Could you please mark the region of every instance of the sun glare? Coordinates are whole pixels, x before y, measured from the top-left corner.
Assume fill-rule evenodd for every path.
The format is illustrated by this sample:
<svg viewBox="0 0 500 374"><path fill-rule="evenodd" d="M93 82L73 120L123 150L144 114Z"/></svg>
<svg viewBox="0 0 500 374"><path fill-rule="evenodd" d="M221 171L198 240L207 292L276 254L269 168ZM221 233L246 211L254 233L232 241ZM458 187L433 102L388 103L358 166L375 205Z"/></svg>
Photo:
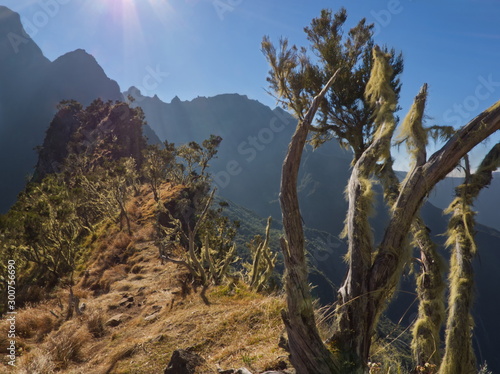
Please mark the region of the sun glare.
<svg viewBox="0 0 500 374"><path fill-rule="evenodd" d="M138 11L143 10L148 8L152 10L155 16L164 23L173 15L173 9L169 1L165 0L104 0L100 1L93 1L88 3L87 6L91 9L93 13L108 17L113 21L121 21L129 23L130 21L138 20Z"/></svg>

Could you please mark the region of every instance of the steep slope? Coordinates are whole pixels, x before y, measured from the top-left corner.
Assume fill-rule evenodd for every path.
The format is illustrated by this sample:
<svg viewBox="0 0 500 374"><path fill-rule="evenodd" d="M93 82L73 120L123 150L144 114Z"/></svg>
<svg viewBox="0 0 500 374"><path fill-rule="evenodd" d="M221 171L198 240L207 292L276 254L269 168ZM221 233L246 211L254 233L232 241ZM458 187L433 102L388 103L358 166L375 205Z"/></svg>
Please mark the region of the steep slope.
<svg viewBox="0 0 500 374"><path fill-rule="evenodd" d="M0 158L0 212L4 212L14 201L17 194L23 187L27 175L31 173L36 161L36 153L32 150L42 143L45 131L56 111L56 106L62 99L72 99L87 105L96 98L107 100L121 100L122 96L118 84L107 76L94 58L83 50L71 52L51 62L45 57L40 49L24 30L18 14L2 6L0 10Z"/></svg>
<svg viewBox="0 0 500 374"><path fill-rule="evenodd" d="M80 265L76 280L79 284L72 290L79 299L79 313L66 320L68 290L64 286L47 295L47 300L41 304L19 310L16 318L17 346L23 348L16 362L20 373L51 372L55 370L62 373L162 373L176 349L186 349L203 357L206 361L196 372L202 374L217 373L217 366L225 369L246 367L254 373L287 367L286 352L277 345L283 328L280 313L285 301L279 296L265 296L252 292L243 284L237 283L227 286L212 287L205 293L206 303L200 295L201 288L196 288L183 267L169 263L161 263L158 257L159 250L155 244L154 213L155 205L151 191L143 185L140 194L128 202L128 211L132 220L132 236L120 230L116 224L110 222L99 228L97 232L87 243L88 256ZM0 324L0 346L3 352L8 345L6 329L10 325L4 319ZM165 185L161 191L161 199L167 201L176 196L177 186ZM182 256L185 250L179 247L175 251L175 256ZM3 356L0 371L8 370Z"/></svg>

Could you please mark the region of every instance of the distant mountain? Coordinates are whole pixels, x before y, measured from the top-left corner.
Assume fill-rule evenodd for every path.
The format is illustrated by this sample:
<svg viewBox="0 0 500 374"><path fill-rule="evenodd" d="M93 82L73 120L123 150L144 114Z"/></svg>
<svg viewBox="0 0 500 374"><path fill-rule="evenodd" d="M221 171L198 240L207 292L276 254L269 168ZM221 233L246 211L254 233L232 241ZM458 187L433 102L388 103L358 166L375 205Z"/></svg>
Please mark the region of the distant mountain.
<svg viewBox="0 0 500 374"><path fill-rule="evenodd" d="M123 94L130 95L136 99L134 105L141 106L145 113L147 122L162 141L166 140L178 144L186 143L192 140L200 142L213 134L223 137L217 158L211 162L211 170L220 195L240 205L250 208L262 217L271 215L277 219L282 219L278 199L282 161L285 155L291 136L295 130L296 119L286 112L279 108L273 110L259 102L237 94L226 94L208 98L199 97L191 101L182 101L176 97L169 103L165 103L156 97L146 97L133 87ZM302 217L307 225L314 228L338 234L342 228L343 217L347 207L343 194L346 180L349 174L350 153L341 149L336 142L330 142L314 152L309 146L304 156L299 185L300 192L303 203ZM335 193L338 198L326 204L317 198ZM324 179L325 183L320 183L318 179Z"/></svg>
<svg viewBox="0 0 500 374"><path fill-rule="evenodd" d="M31 174L37 160L36 152L32 149L42 144L46 130L57 110L56 106L62 100L74 99L86 106L98 97L104 100L124 100L118 84L107 76L93 56L80 49L66 54L51 62L45 57L40 49L24 30L19 15L6 7L0 5L0 161L0 213L5 212L14 201L17 194L24 186L27 175ZM146 136L158 141L150 129L145 129Z"/></svg>

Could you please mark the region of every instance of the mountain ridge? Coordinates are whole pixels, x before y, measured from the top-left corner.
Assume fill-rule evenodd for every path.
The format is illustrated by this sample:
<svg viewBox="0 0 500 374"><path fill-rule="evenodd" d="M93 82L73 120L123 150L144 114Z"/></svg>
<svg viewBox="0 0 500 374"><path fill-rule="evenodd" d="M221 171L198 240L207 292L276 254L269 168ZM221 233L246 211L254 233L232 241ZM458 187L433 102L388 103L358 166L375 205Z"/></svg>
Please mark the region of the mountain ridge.
<svg viewBox="0 0 500 374"><path fill-rule="evenodd" d="M0 79L2 83L0 90L0 159L7 160L0 165L0 173L3 177L0 181L0 212L5 212L12 204L32 172L37 160L37 156L34 148L41 145L44 139L45 132L57 110L57 104L62 100L75 100L86 106L96 99L109 100L124 100L118 84L107 76L95 58L82 49L69 52L53 61L48 60L40 49L23 28L19 14L4 6L0 6ZM153 133L146 129L149 138L158 141Z"/></svg>
<svg viewBox="0 0 500 374"><path fill-rule="evenodd" d="M170 103L164 103L156 96L150 97L144 96L136 97L135 105L143 107L152 127L157 131L160 140L166 140L180 144L195 140L200 142L212 133L223 136L224 140L221 146L218 159L212 162L213 177L220 194L246 207L251 207L261 217L272 216L278 219L281 215L278 200L280 169L296 120L289 114L278 108L272 109L243 95L235 94L222 94L211 98L201 97L188 101L182 101L175 96ZM6 100L0 102L2 124L6 123L4 140L0 139L0 156L4 159L15 158L23 162L20 171L15 168L0 171L6 178L0 184L0 196L8 191L11 197L20 190L19 186L24 183L24 174L34 165L33 154L29 148L41 144L40 137L52 118L51 112L60 97L77 99L85 105L95 98L94 94L112 95L117 100L123 98L116 83L108 78L95 59L83 50L70 52L46 64L33 47L30 53L41 61L41 71L35 65L27 76L38 86L28 88L22 97L11 99L6 89L0 96ZM349 153L342 151L336 142L332 141L314 151L308 147L305 151L300 175L299 188L304 222L313 229L326 231L334 237L341 231L347 205L342 193L349 174ZM499 255L494 251L498 232L478 226L478 234L488 266L493 266ZM428 216L436 221L431 227L445 227L446 220L427 204L424 208L431 212ZM495 326L496 316L487 313L484 298L480 306L485 326ZM479 284L496 284L495 271L491 269L479 276ZM323 266L335 268L335 276L339 277L339 257L323 259ZM500 344L497 336L488 336L486 327L479 338L490 343L492 349ZM69 91L63 83L67 82L63 78L43 75L47 71L59 75L62 70L67 70L63 75L74 85ZM24 87L31 82L18 80L20 73L12 74L11 87ZM80 71L83 77L86 69L96 77L97 84L91 79L79 80L81 76L73 76L74 71ZM380 216L373 218L374 226L380 228L385 221L383 209L379 209ZM0 34L0 44L9 46L8 32L5 39ZM4 185L5 180L14 182L14 188ZM498 312L498 307L490 302L488 307ZM14 60L24 55L19 53L12 56ZM20 43L20 50L31 43ZM487 357L494 357L494 353L488 352ZM498 362L493 361L493 366L500 367ZM39 79L47 80L40 86ZM381 235L379 228L374 235ZM22 144L22 149L17 149L18 144ZM2 17L0 7L0 25Z"/></svg>

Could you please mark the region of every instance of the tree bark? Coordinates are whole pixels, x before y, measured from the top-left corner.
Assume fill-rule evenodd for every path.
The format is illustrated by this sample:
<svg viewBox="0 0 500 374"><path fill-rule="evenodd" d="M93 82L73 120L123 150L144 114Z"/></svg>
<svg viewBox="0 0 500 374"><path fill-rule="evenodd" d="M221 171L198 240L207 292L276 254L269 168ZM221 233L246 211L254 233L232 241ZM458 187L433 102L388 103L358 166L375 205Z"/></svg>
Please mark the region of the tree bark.
<svg viewBox="0 0 500 374"><path fill-rule="evenodd" d="M413 169L410 173L402 187L394 208L394 212L387 227L377 255L371 268L369 281L370 303L368 317L371 321L375 321L385 308L387 299L393 291L401 276L404 262L403 249L413 220L425 197L439 181L449 174L458 163L471 149L496 131L500 129L500 104L497 103L473 119L459 131L438 151L434 153L426 163ZM372 325L371 330L376 326Z"/></svg>
<svg viewBox="0 0 500 374"><path fill-rule="evenodd" d="M460 130L438 151L426 162L420 159L403 183L395 200L392 215L374 260L367 270L366 248L355 237L352 244L353 254L360 258L350 266L349 273L341 289L343 305L358 304L360 309L349 308L353 313L338 314L342 318L347 318L345 324L340 323L338 332L343 340L338 348L343 355L358 357L361 362L367 361L372 335L379 317L399 282L407 256L406 246L411 226L426 196L438 182L446 176L471 149L500 128L500 104L497 103L476 117ZM280 197L285 235L281 242L286 270L285 283L288 310L282 314L287 330L292 363L299 374L349 373L362 373L364 368L354 361L354 369L347 372L341 357L332 354L323 343L316 326L310 291L307 280L308 271L304 252L304 236L297 194L297 179L302 153L311 124L322 96L328 88L328 84L315 99L304 119L300 121L290 143L282 170ZM363 192L364 167L373 161L372 156L383 143L377 145L375 140L359 159L350 182L354 200ZM352 227L354 236L357 225L353 214Z"/></svg>
<svg viewBox="0 0 500 374"><path fill-rule="evenodd" d="M444 296L443 265L442 258L438 253L428 230L418 213L411 226L411 234L413 238L413 245L420 248L421 271L417 278L417 292L419 300L418 317L412 330L413 337L412 342L412 350L416 365L420 367L417 371L429 364L439 366L441 359L439 348L441 344L440 331L445 318ZM412 169L423 165L427 160L426 146L427 142L427 135L423 125L427 95L427 84L424 84L416 97L410 110L402 123L402 135L406 137L407 148L413 161ZM400 183L393 168L393 160L389 160L378 169L377 173L384 189L384 195L389 211L393 210L400 192ZM409 260L411 248L408 248L404 256Z"/></svg>
<svg viewBox="0 0 500 374"><path fill-rule="evenodd" d="M303 150L307 137L309 129L321 100L333 82L338 72L338 69L327 84L315 98L304 119L300 121L292 138L282 168L280 199L285 237L281 239L281 243L286 270L285 275L285 284L287 299L287 311L283 313L283 319L287 330L290 359L298 374L327 374L340 372L340 367L332 354L324 344L317 329L311 295L308 280L308 269L306 261L304 242L304 235L297 193L297 179Z"/></svg>
<svg viewBox="0 0 500 374"><path fill-rule="evenodd" d="M440 346L441 344L440 331L445 319L444 293L445 285L443 277L443 260L437 251L435 243L431 239L427 228L421 218L418 216L412 226L411 231L415 244L420 248L421 256L421 272L417 278L417 292L419 300L418 317L412 330L412 350L416 366L425 367L425 364L431 364L439 367L441 360Z"/></svg>
<svg viewBox="0 0 500 374"><path fill-rule="evenodd" d="M435 243L431 239L429 231L421 217L417 214L411 226L411 234L413 238L413 244L420 249L421 271L417 278L417 292L419 300L418 317L412 330L413 337L412 342L412 350L416 365L424 368L426 363L432 364L438 367L441 361L441 357L439 348L441 344L440 331L445 319L444 293L445 285L443 277L443 260L437 251ZM378 173L383 185L385 198L389 209L393 207L400 192L399 181L392 167L392 162L387 162ZM422 157L416 157L416 166L422 162ZM404 255L405 260L410 256L409 252Z"/></svg>

